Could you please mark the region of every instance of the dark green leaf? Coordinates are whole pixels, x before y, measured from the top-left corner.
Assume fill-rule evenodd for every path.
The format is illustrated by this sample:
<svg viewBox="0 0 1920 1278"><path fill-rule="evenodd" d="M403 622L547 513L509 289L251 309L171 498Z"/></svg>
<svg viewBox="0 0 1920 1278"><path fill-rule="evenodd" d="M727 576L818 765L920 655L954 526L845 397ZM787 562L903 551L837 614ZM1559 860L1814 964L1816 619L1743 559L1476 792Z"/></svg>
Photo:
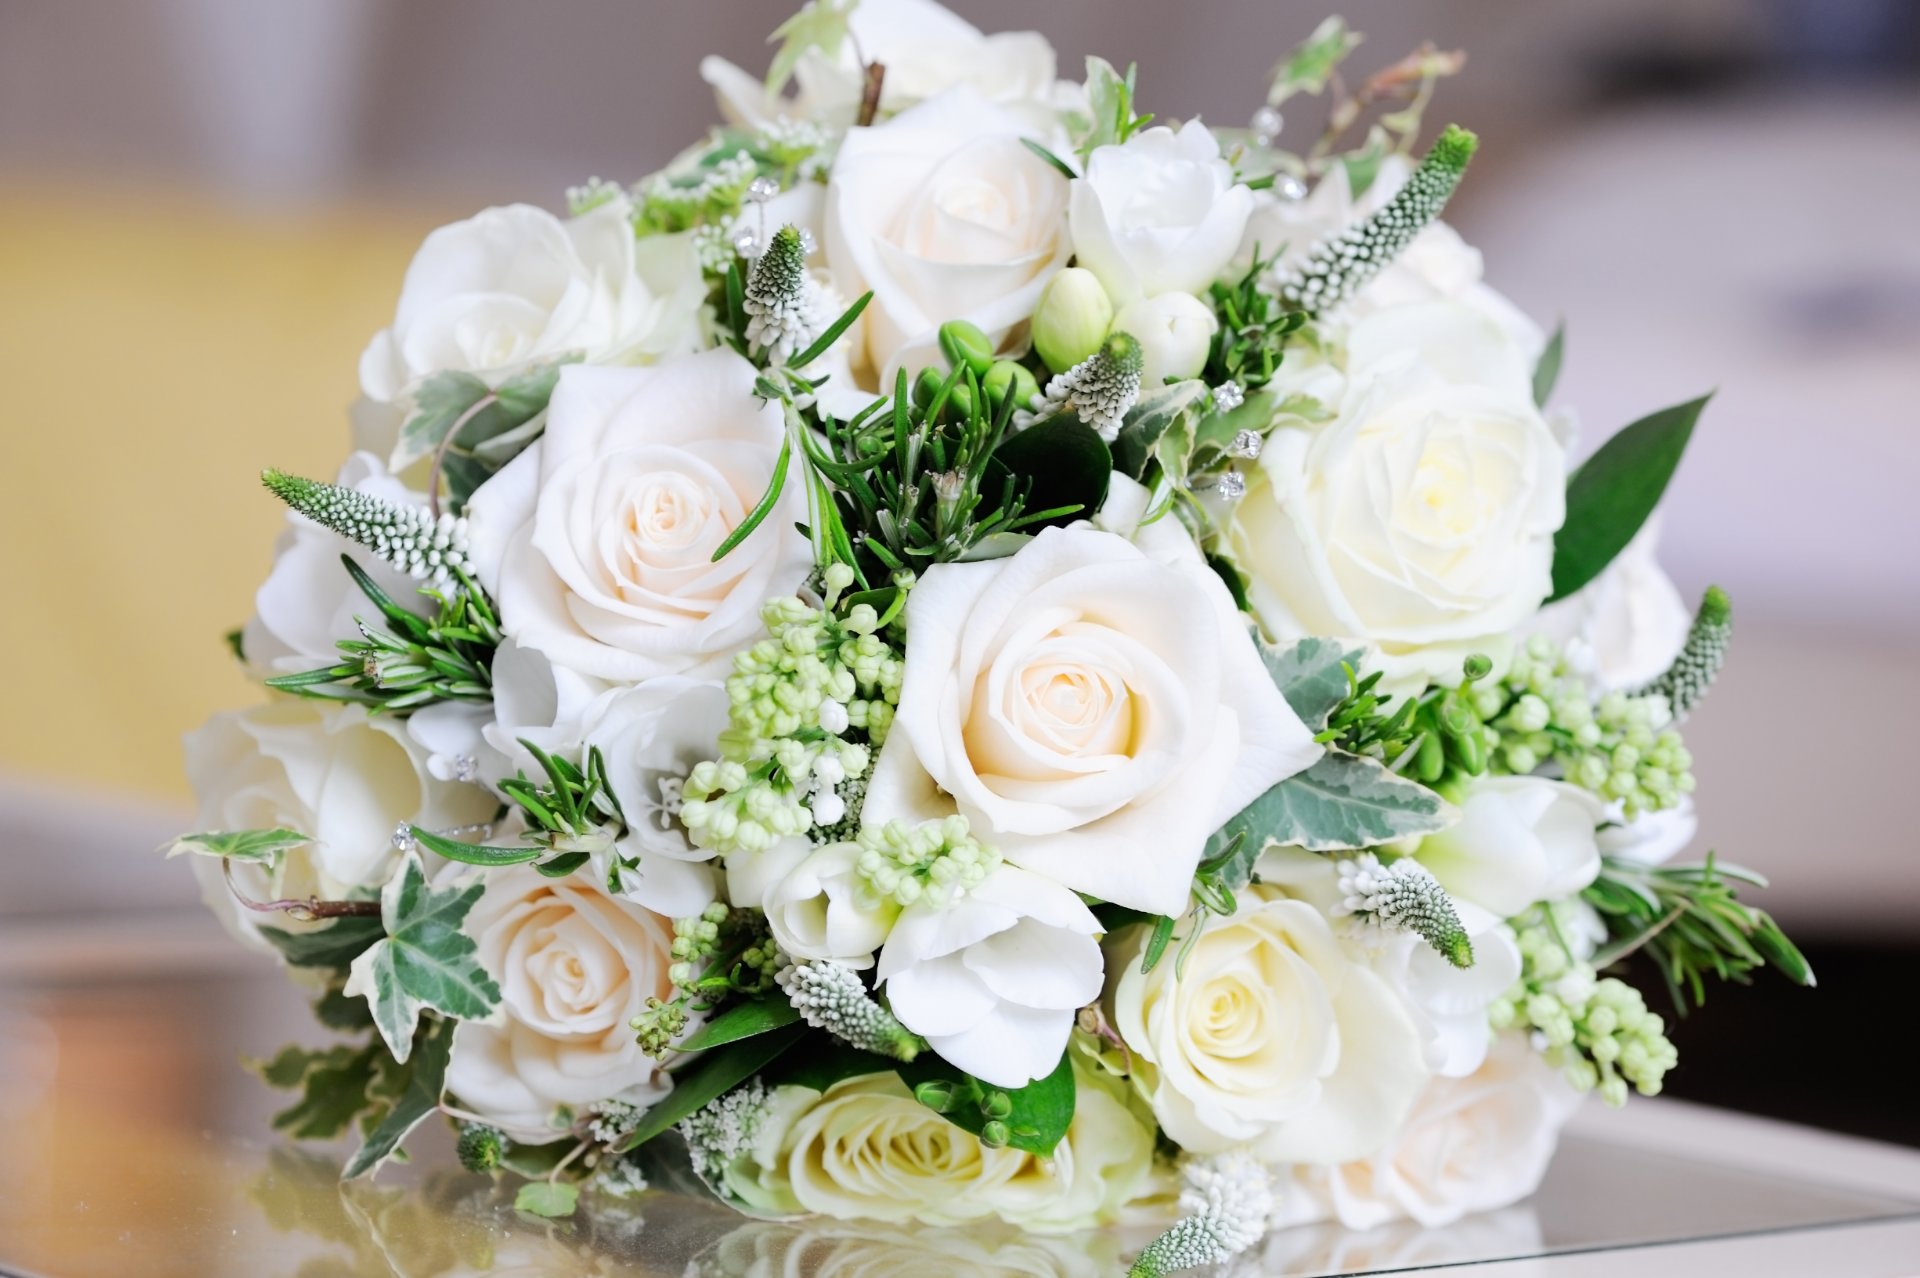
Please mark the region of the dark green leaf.
<svg viewBox="0 0 1920 1278"><path fill-rule="evenodd" d="M318 928L306 931L292 931L269 927L258 928L261 936L274 946L291 966L300 967L345 969L362 953L385 935L384 926L378 918L357 916L341 918Z"/></svg>
<svg viewBox="0 0 1920 1278"><path fill-rule="evenodd" d="M1073 417L1058 416L1013 436L996 448L989 463L988 492L1000 486L999 476L1011 475L1025 496L1023 508L1032 512L1071 507L1076 513L1046 521L1058 525L1094 515L1105 500L1113 469L1111 454L1096 430Z"/></svg>
<svg viewBox="0 0 1920 1278"><path fill-rule="evenodd" d="M699 1054L689 1065L675 1071L675 1087L668 1096L648 1110L635 1130L616 1145L616 1153L634 1149L664 1132L770 1064L806 1034L807 1026L794 1024L755 1037L739 1040Z"/></svg>
<svg viewBox="0 0 1920 1278"><path fill-rule="evenodd" d="M1537 361L1532 380L1533 399L1537 407L1545 407L1559 378L1564 352L1565 324L1557 326Z"/></svg>
<svg viewBox="0 0 1920 1278"><path fill-rule="evenodd" d="M1021 141L1024 146L1055 169L1064 177L1071 181L1077 178L1078 174L1061 158L1039 143L1029 138L1022 138Z"/></svg>
<svg viewBox="0 0 1920 1278"><path fill-rule="evenodd" d="M829 1034L819 1032L808 1036L760 1074L767 1086L797 1085L823 1092L836 1083L848 1078L893 1072L898 1062L892 1058L857 1050Z"/></svg>
<svg viewBox="0 0 1920 1278"><path fill-rule="evenodd" d="M1695 425L1710 395L1647 416L1619 431L1576 471L1567 485L1565 522L1555 538L1551 602L1569 596L1599 575L1636 534L1657 505L1679 463Z"/></svg>
<svg viewBox="0 0 1920 1278"><path fill-rule="evenodd" d="M769 998L740 1002L720 1013L678 1044L682 1051L705 1050L766 1033L798 1021L801 1015L785 999Z"/></svg>
<svg viewBox="0 0 1920 1278"><path fill-rule="evenodd" d="M1070 1124L1075 1110L1076 1086L1069 1054L1065 1054L1052 1073L1017 1089L997 1089L959 1070L931 1053L924 1053L911 1062L895 1063L895 1070L910 1090L929 1080L946 1080L967 1093L976 1088L982 1094L1004 1092L1013 1107L1004 1120L1012 1133L1010 1145L1043 1158L1051 1158ZM949 1107L942 1116L977 1136L989 1119L977 1101L963 1101Z"/></svg>
<svg viewBox="0 0 1920 1278"><path fill-rule="evenodd" d="M272 1117L272 1128L296 1139L332 1140L344 1134L371 1103L369 1096L377 1057L384 1054L376 1043L363 1046L349 1044L318 1050L289 1045L269 1061L251 1061L248 1066L272 1087L302 1091L298 1102Z"/></svg>
<svg viewBox="0 0 1920 1278"><path fill-rule="evenodd" d="M1448 826L1457 814L1437 793L1394 774L1374 760L1329 751L1306 770L1276 784L1226 823L1208 842L1208 855L1217 854L1233 837L1242 836L1259 849L1271 843L1298 846L1317 852L1378 846L1408 836L1433 832Z"/></svg>
<svg viewBox="0 0 1920 1278"><path fill-rule="evenodd" d="M453 1030L451 1022L432 1022L418 1037L412 1052L407 1084L386 1116L367 1137L365 1142L346 1164L341 1174L343 1180L350 1180L373 1171L395 1152L408 1135L420 1122L437 1111L445 1084L445 1074L452 1046Z"/></svg>
<svg viewBox="0 0 1920 1278"><path fill-rule="evenodd" d="M340 985L334 983L315 1002L315 1018L325 1027L343 1032L356 1032L374 1028L370 1010L362 998L347 996Z"/></svg>
<svg viewBox="0 0 1920 1278"><path fill-rule="evenodd" d="M547 860L536 863L534 867L539 874L550 878L560 878L569 875L591 860L589 852L575 851L559 854Z"/></svg>

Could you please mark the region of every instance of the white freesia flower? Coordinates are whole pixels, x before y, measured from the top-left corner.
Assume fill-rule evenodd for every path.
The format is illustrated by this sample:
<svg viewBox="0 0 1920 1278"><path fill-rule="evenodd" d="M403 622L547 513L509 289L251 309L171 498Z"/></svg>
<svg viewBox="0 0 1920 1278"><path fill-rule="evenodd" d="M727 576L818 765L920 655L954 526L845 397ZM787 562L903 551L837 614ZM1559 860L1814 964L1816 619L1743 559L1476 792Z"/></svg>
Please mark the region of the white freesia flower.
<svg viewBox="0 0 1920 1278"><path fill-rule="evenodd" d="M611 693L594 706L583 746L601 749L609 786L626 821L626 829L611 851L620 861L620 895L670 919L696 915L718 896L719 878L710 850L694 848L678 820L681 784L696 764L712 757L715 742L728 723L728 701L723 685L669 676Z"/></svg>
<svg viewBox="0 0 1920 1278"><path fill-rule="evenodd" d="M1038 876L1004 864L960 897L942 906L923 901L901 912L880 954L877 975L897 1019L927 1040L944 1060L996 1086L1015 1088L1053 1072L1066 1046L1077 1009L1097 999L1103 983L1098 921L1073 892Z"/></svg>
<svg viewBox="0 0 1920 1278"><path fill-rule="evenodd" d="M998 347L1012 344L1051 274L1065 264L1072 250L1066 231L1067 180L1021 144L1033 131L1022 119L965 88L949 91L878 126L849 130L831 170L825 219L825 253L835 289L849 300L871 290L874 296L857 325L852 361L865 386L891 390L897 369L915 371L939 360L937 327L950 319L974 322Z"/></svg>
<svg viewBox="0 0 1920 1278"><path fill-rule="evenodd" d="M1196 377L1205 366L1210 345L1220 323L1210 308L1192 295L1178 291L1133 301L1120 310L1111 327L1134 336L1142 348L1141 385L1148 388L1163 385L1169 377L1181 379Z"/></svg>
<svg viewBox="0 0 1920 1278"><path fill-rule="evenodd" d="M375 404L395 404L431 375L451 370L474 373L493 386L534 365L574 354L596 364L633 362L693 350L704 287L691 243L685 236L634 237L626 200L610 200L578 218L563 219L526 204L488 209L473 218L440 228L428 235L407 271L393 324L374 337L360 359L363 395Z"/></svg>
<svg viewBox="0 0 1920 1278"><path fill-rule="evenodd" d="M240 889L256 899L317 896L336 900L354 888L383 884L398 856L391 839L402 821L437 830L490 820L497 801L481 787L436 781L426 770L426 752L409 737L400 718L370 715L361 707L290 698L218 715L185 738L186 770L198 800L195 830L214 831L286 828L311 836L315 842L285 854L278 872L270 876L257 864L232 865ZM254 925L263 918L237 906L223 881L221 863L199 856L191 858L211 904L241 939L265 948ZM298 926L283 916L272 917L273 926Z"/></svg>
<svg viewBox="0 0 1920 1278"><path fill-rule="evenodd" d="M859 970L873 966L873 954L885 940L899 912L898 904L873 892L855 870L862 850L855 842L827 844L811 851L766 889L762 901L773 936L787 954L797 958L836 961ZM746 852L730 859L755 856Z"/></svg>
<svg viewBox="0 0 1920 1278"><path fill-rule="evenodd" d="M1659 517L1657 513L1593 581L1570 596L1546 607L1526 626L1527 633L1543 633L1581 657L1587 673L1604 690L1633 690L1662 675L1684 646L1693 617L1675 585L1658 564Z"/></svg>
<svg viewBox="0 0 1920 1278"><path fill-rule="evenodd" d="M1421 1034L1390 984L1342 947L1322 911L1271 886L1242 889L1236 915L1210 923L1188 954L1183 976L1169 954L1147 974L1140 971L1147 928L1128 928L1108 942L1108 1019L1134 1056L1137 1080L1165 1134L1188 1151L1206 1155L1243 1147L1268 1162L1330 1163L1368 1156L1388 1142L1427 1080Z"/></svg>
<svg viewBox="0 0 1920 1278"><path fill-rule="evenodd" d="M1534 612L1550 592L1554 534L1564 518L1565 455L1530 396L1528 366L1508 337L1482 315L1452 302L1388 309L1356 323L1347 336L1345 387L1333 420L1319 427L1284 425L1269 438L1246 498L1238 508L1232 536L1233 553L1250 575L1249 595L1264 625L1279 638L1338 636L1367 642L1389 674L1455 674L1468 651L1488 650Z"/></svg>
<svg viewBox="0 0 1920 1278"><path fill-rule="evenodd" d="M1202 294L1235 256L1254 205L1254 193L1238 182L1211 132L1196 119L1177 130L1160 126L1139 132L1123 144L1097 147L1087 161L1085 176L1072 182L1069 222L1078 263L1096 274L1118 305L1168 292Z"/></svg>
<svg viewBox="0 0 1920 1278"><path fill-rule="evenodd" d="M1597 832L1599 851L1604 855L1651 866L1664 864L1691 844L1698 830L1698 817L1693 797L1685 794L1675 807L1643 813L1631 822L1609 825Z"/></svg>
<svg viewBox="0 0 1920 1278"><path fill-rule="evenodd" d="M1463 900L1501 917L1514 917L1536 903L1575 895L1595 880L1601 864L1596 830L1606 815L1603 803L1590 793L1564 782L1531 776L1488 776L1473 780L1459 804L1462 818L1454 825L1421 841L1415 855L1458 902Z"/></svg>
<svg viewBox="0 0 1920 1278"><path fill-rule="evenodd" d="M1151 912L1177 914L1186 907L1192 874L1209 834L1267 788L1310 764L1320 749L1277 691L1224 587L1179 528L1160 522L1144 547L1087 526L1046 530L1012 557L983 563L937 565L923 575L910 596L904 680L895 721L868 787L865 820L922 819L959 808L980 840L994 844L1008 861L1099 899Z"/></svg>
<svg viewBox="0 0 1920 1278"><path fill-rule="evenodd" d="M538 775L538 763L521 742L530 742L547 753L571 758L578 754L586 729L586 721L610 691L607 682L554 663L545 653L507 638L497 647L491 668L493 720L481 730L487 750L480 755L482 775L491 785L520 772Z"/></svg>
<svg viewBox="0 0 1920 1278"><path fill-rule="evenodd" d="M768 597L797 589L811 561L806 539L793 527L800 514L799 488L791 483L763 524L716 564L711 555L760 499L771 479L784 432L779 408L754 396L755 369L731 350L717 349L644 369L568 368L559 376L544 435L475 493L469 505L471 548L480 577L500 604L502 628L521 645L544 653L554 666L597 678L630 681L677 673L719 672L728 656L758 633L760 607Z"/></svg>
<svg viewBox="0 0 1920 1278"><path fill-rule="evenodd" d="M663 1098L672 1080L639 1047L627 1022L642 1010L648 997L671 999L672 922L635 904L609 896L593 874L582 872L553 880L524 865L492 870L462 929L477 942L479 960L502 989L502 1006L492 1022L462 1021L456 1031L446 1084L459 1103L518 1141L540 1143L559 1138L556 1115L563 1106L581 1114L610 1099L645 1107Z"/></svg>
<svg viewBox="0 0 1920 1278"><path fill-rule="evenodd" d="M804 52L795 68L796 92L789 100L768 92L765 81L716 56L702 59L701 76L713 87L722 112L730 121L760 128L781 118L808 120L843 127L853 123L863 92L864 76L857 52L886 68L879 108L883 115L898 112L958 86L967 86L987 100L1044 119L1048 104L1063 100L1064 87L1057 82L1055 52L1044 36L1032 31L986 34L934 0L862 0L848 14L849 39L832 58L815 49Z"/></svg>
<svg viewBox="0 0 1920 1278"><path fill-rule="evenodd" d="M1472 1213L1495 1210L1525 1198L1536 1190L1556 1147L1560 1130L1580 1104L1581 1096L1518 1034L1503 1034L1478 1070L1467 1077L1434 1079L1390 1142L1373 1156L1335 1166L1293 1168L1291 1189L1349 1230L1367 1230L1407 1217L1430 1229L1444 1226Z"/></svg>
<svg viewBox="0 0 1920 1278"><path fill-rule="evenodd" d="M1065 1137L1048 1160L1012 1147L992 1148L920 1103L892 1072L848 1078L819 1093L799 1087L781 1087L757 1136L752 1158L728 1177L728 1188L761 1210L942 1227L995 1219L1034 1232L1065 1232L1109 1224L1152 1177L1152 1133L1105 1084L1081 1072L1074 1115Z"/></svg>
<svg viewBox="0 0 1920 1278"><path fill-rule="evenodd" d="M276 542L273 568L255 595L255 612L242 631L242 647L247 665L268 675L298 673L336 663L340 658L337 641L357 637L356 616L379 620L376 608L342 567L340 556L348 553L393 600L426 616L436 605L418 592L420 583L365 549L290 510L286 514L287 526ZM412 505L417 499L373 454L355 451L340 469L335 483L394 504Z"/></svg>

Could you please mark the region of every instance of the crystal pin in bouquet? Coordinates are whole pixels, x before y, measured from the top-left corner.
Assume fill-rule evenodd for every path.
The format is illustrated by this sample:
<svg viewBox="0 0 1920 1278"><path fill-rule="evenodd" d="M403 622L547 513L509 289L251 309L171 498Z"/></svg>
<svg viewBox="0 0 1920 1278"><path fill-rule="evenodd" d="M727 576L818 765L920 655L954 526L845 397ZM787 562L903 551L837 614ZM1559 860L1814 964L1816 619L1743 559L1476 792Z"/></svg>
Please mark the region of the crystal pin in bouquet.
<svg viewBox="0 0 1920 1278"><path fill-rule="evenodd" d="M595 179L569 192L567 215L508 205L432 232L408 269L393 321L362 354L353 452L331 481L265 472L290 517L235 653L270 695L187 739L203 831L178 839L239 938L282 959L338 1043L289 1048L257 1069L300 1097L275 1123L292 1137L359 1140L344 1176L371 1175L425 1119L450 1119L467 1168L518 1177L521 1210L559 1217L678 1163L743 1214L1066 1232L1124 1222L1165 1227L1133 1265L1144 1276L1226 1258L1291 1222L1441 1224L1530 1194L1581 1095L1653 1094L1676 1059L1660 1013L1620 973L1656 973L1676 1011L1765 965L1810 984L1808 966L1768 917L1735 897L1758 877L1717 860L1673 861L1693 831L1691 759L1681 732L1728 651L1729 600L1713 589L1690 611L1654 561L1652 514L1706 401L1660 410L1614 434L1581 466L1551 397L1563 347L1481 279L1481 257L1439 218L1477 148L1458 126L1423 135L1422 110L1461 57L1427 47L1346 89L1335 72L1359 39L1334 18L1282 59L1248 129L1158 121L1138 109L1136 77L1095 57L1069 82L1037 34L984 35L929 0L816 0L783 26L767 77L706 61L727 124L633 187ZM1328 98L1324 132L1282 120Z"/></svg>

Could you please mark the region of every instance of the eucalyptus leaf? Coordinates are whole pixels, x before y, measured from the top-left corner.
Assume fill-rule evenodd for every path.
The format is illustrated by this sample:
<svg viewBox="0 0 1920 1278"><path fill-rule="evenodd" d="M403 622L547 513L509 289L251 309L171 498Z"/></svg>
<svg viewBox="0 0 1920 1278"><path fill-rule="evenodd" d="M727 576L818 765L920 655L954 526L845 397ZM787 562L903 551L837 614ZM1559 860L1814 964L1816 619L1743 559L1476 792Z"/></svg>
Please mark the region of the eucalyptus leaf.
<svg viewBox="0 0 1920 1278"><path fill-rule="evenodd" d="M478 960L476 943L459 928L486 885L479 881L438 890L427 883L418 854L410 852L381 894L381 919L387 934L353 961L350 987L367 998L378 1031L398 1061L407 1061L421 1012L428 1007L454 1019L483 1019L500 1004L500 989Z"/></svg>
<svg viewBox="0 0 1920 1278"><path fill-rule="evenodd" d="M624 1152L641 1146L762 1070L806 1035L807 1026L796 1023L770 1032L743 1039L700 1053L686 1067L676 1069L674 1090L648 1110L636 1128L616 1145L615 1152Z"/></svg>
<svg viewBox="0 0 1920 1278"><path fill-rule="evenodd" d="M1596 578L1633 539L1659 502L1678 465L1709 395L1646 416L1617 432L1576 471L1567 484L1565 521L1555 538L1550 603L1569 596Z"/></svg>
<svg viewBox="0 0 1920 1278"><path fill-rule="evenodd" d="M1395 774L1375 760L1329 751L1307 769L1276 784L1228 821L1209 841L1205 856L1215 856L1237 836L1261 848L1277 843L1320 852L1376 846L1414 835L1424 835L1448 827L1457 817L1457 811L1436 793Z"/></svg>
<svg viewBox="0 0 1920 1278"><path fill-rule="evenodd" d="M1003 1092L1012 1106L1004 1119L1010 1133L1009 1145L1043 1158L1051 1158L1070 1125L1075 1110L1076 1084L1069 1054L1065 1054L1051 1073L1020 1088L1000 1089L972 1077L931 1053L923 1053L911 1062L895 1063L895 1071L911 1090L935 1079L953 1084L958 1095L954 1104L939 1112L952 1123L978 1136L990 1119L980 1103L986 1095Z"/></svg>
<svg viewBox="0 0 1920 1278"><path fill-rule="evenodd" d="M1365 649L1349 647L1334 639L1309 637L1283 647L1271 647L1260 640L1257 631L1253 637L1273 681L1297 716L1315 733L1325 727L1328 717L1349 692L1348 666L1358 668Z"/></svg>
<svg viewBox="0 0 1920 1278"><path fill-rule="evenodd" d="M283 852L315 842L312 837L285 828L226 832L211 832L182 835L169 846L166 854L169 858L189 853L244 862L275 865Z"/></svg>
<svg viewBox="0 0 1920 1278"><path fill-rule="evenodd" d="M707 1022L677 1045L682 1051L700 1051L759 1035L792 1024L800 1019L800 1013L781 997L743 1001L734 1005Z"/></svg>
<svg viewBox="0 0 1920 1278"><path fill-rule="evenodd" d="M342 1180L351 1180L374 1171L388 1159L419 1123L439 1110L453 1038L453 1025L436 1021L417 1037L406 1085L383 1120L373 1130L341 1171Z"/></svg>

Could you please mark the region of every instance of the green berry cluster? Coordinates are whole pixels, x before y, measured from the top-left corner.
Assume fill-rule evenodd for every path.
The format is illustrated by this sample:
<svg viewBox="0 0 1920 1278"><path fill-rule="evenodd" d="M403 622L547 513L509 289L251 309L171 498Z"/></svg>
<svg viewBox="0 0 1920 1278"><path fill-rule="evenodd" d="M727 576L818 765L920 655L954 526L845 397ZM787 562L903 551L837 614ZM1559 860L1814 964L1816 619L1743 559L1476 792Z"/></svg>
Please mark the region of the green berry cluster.
<svg viewBox="0 0 1920 1278"><path fill-rule="evenodd" d="M1659 1093L1664 1075L1677 1063L1677 1051L1664 1034L1664 1019L1648 1009L1639 991L1616 978L1598 978L1592 965L1569 954L1558 929L1536 910L1514 923L1524 964L1520 981L1489 1009L1493 1029L1522 1028L1535 1033L1549 1063L1561 1069L1571 1084L1583 1093L1597 1088L1609 1105L1624 1105L1631 1088L1648 1097Z"/></svg>
<svg viewBox="0 0 1920 1278"><path fill-rule="evenodd" d="M739 213L750 185L760 174L759 165L747 150L722 144L682 171L657 174L636 186L634 220L638 234L682 232L701 225L726 223Z"/></svg>
<svg viewBox="0 0 1920 1278"><path fill-rule="evenodd" d="M862 830L853 839L862 850L855 871L875 893L907 907L923 901L938 907L985 879L1001 862L1000 853L972 838L966 817L956 815L912 825L898 820Z"/></svg>
<svg viewBox="0 0 1920 1278"><path fill-rule="evenodd" d="M1672 723L1665 695L1609 692L1595 701L1584 680L1571 670L1563 653L1545 637L1534 636L1517 652L1504 680L1480 686L1473 693L1476 709L1488 724L1493 766L1500 771L1525 775L1548 763L1556 765L1565 779L1606 799L1619 800L1629 821L1643 812L1671 808L1695 788L1691 755Z"/></svg>
<svg viewBox="0 0 1920 1278"><path fill-rule="evenodd" d="M731 996L761 996L775 987L775 976L784 961L769 933L764 914L715 902L698 915L675 919L669 976L678 993L670 1000L649 996L641 1012L628 1022L642 1050L658 1059L688 1027L690 1012L706 1013Z"/></svg>

